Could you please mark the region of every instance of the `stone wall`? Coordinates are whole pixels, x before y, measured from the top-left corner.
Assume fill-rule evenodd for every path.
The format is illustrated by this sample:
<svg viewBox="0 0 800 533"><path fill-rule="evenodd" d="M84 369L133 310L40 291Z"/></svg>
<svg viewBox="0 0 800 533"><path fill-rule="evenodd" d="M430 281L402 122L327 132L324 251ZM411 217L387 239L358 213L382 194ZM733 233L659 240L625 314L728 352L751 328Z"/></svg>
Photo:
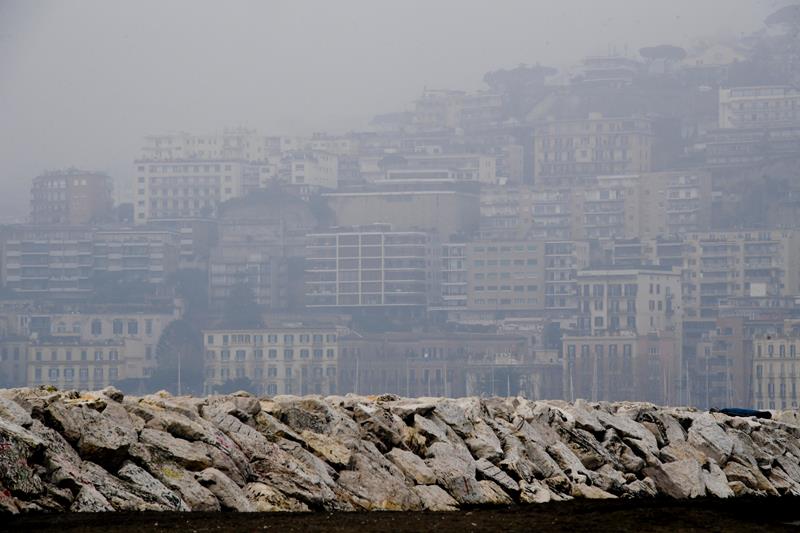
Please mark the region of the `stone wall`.
<svg viewBox="0 0 800 533"><path fill-rule="evenodd" d="M292 397L255 398L245 393L204 398L176 397L161 393L138 398L125 396L114 388L88 393L34 389L0 390L0 508L5 512L151 510L169 511L454 510L467 506L560 501L575 498L731 497L746 495L800 495L800 428L793 413L778 415L787 422L730 417L684 408L668 408L640 403L598 403L525 400L521 398L403 399L394 396Z"/></svg>

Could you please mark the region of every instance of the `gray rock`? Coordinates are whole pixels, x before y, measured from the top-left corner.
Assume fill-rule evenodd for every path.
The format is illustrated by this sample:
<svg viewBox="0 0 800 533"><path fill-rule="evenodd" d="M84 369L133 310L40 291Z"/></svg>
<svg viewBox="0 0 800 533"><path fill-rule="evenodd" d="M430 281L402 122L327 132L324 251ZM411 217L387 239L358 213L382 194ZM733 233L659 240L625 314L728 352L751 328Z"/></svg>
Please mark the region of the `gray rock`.
<svg viewBox="0 0 800 533"><path fill-rule="evenodd" d="M137 441L137 435L129 418L126 424L117 417L108 416L98 412L86 405L81 405L70 410L70 414L75 414L74 420L80 420L80 437L77 443L77 450L82 458L106 466L112 466L119 465L126 457L129 447Z"/></svg>
<svg viewBox="0 0 800 533"><path fill-rule="evenodd" d="M473 432L464 438L465 443L475 457L486 459L490 461L496 460L502 458L503 454L502 444L490 426L482 420L477 420L473 426Z"/></svg>
<svg viewBox="0 0 800 533"><path fill-rule="evenodd" d="M678 499L701 497L707 493L700 463L692 458L669 463L665 463L655 467L649 467L644 470L645 474L652 479L659 491L671 497Z"/></svg>
<svg viewBox="0 0 800 533"><path fill-rule="evenodd" d="M183 500L145 470L129 461L126 461L118 471L117 476L128 483L132 490L143 499L148 502L156 505L164 510L177 511L188 511L189 509Z"/></svg>
<svg viewBox="0 0 800 533"><path fill-rule="evenodd" d="M449 443L435 442L427 451L428 457L425 461L435 474L439 485L443 487L449 494L461 504L476 505L483 503L483 491L476 478L476 466L473 458L467 449Z"/></svg>
<svg viewBox="0 0 800 533"><path fill-rule="evenodd" d="M288 497L277 490L263 483L249 483L245 488L245 494L256 512L309 512L308 506L301 502L293 498Z"/></svg>
<svg viewBox="0 0 800 533"><path fill-rule="evenodd" d="M476 460L476 472L478 477L492 481L501 487L505 492L517 493L520 489L519 484L505 472L484 458Z"/></svg>
<svg viewBox="0 0 800 533"><path fill-rule="evenodd" d="M724 466L733 451L734 446L734 442L725 432L714 417L710 413L705 413L694 420L688 432L688 443L704 453L719 464Z"/></svg>
<svg viewBox="0 0 800 533"><path fill-rule="evenodd" d="M728 480L723 470L713 461L708 461L704 466L702 474L708 497L709 496L720 498L725 498L732 497L733 493L728 484Z"/></svg>
<svg viewBox="0 0 800 533"><path fill-rule="evenodd" d="M217 499L222 509L240 512L253 512L255 509L245 495L244 491L235 483L221 472L215 468L207 468L194 476L200 484L211 492Z"/></svg>
<svg viewBox="0 0 800 533"><path fill-rule="evenodd" d="M211 460L206 451L205 446L200 443L191 442L177 438L163 431L155 430L145 428L140 435L140 442L165 459L172 461L187 469L197 471L202 470L211 466Z"/></svg>
<svg viewBox="0 0 800 533"><path fill-rule="evenodd" d="M29 428L33 421L28 411L26 410L16 402L10 399L0 396L0 419L4 419L25 428Z"/></svg>
<svg viewBox="0 0 800 533"><path fill-rule="evenodd" d="M458 510L458 502L440 487L436 485L417 485L411 488L416 493L423 505L425 510L430 511L454 511Z"/></svg>
<svg viewBox="0 0 800 533"><path fill-rule="evenodd" d="M72 505L69 511L76 512L108 512L115 510L101 493L91 485L86 485L81 488Z"/></svg>
<svg viewBox="0 0 800 533"><path fill-rule="evenodd" d="M352 468L340 472L337 484L352 496L351 502L356 506L365 510L422 510L424 506L418 495L406 484L403 473L389 461L375 456L362 453L358 453L353 456Z"/></svg>
<svg viewBox="0 0 800 533"><path fill-rule="evenodd" d="M396 448L395 448L385 455L393 463L405 474L406 478L418 485L433 485L436 481L436 476L433 471L427 466L423 460L414 453Z"/></svg>

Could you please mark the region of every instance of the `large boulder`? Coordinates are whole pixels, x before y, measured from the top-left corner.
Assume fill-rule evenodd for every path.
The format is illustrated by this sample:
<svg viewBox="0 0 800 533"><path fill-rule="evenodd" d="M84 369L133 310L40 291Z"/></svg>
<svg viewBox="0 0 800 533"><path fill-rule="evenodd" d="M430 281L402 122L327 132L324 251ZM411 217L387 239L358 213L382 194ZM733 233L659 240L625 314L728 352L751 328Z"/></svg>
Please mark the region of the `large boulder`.
<svg viewBox="0 0 800 533"><path fill-rule="evenodd" d="M674 498L681 499L705 496L706 488L702 470L700 463L694 459L686 459L678 461L666 463L653 467L644 468L644 473L652 479L660 492Z"/></svg>

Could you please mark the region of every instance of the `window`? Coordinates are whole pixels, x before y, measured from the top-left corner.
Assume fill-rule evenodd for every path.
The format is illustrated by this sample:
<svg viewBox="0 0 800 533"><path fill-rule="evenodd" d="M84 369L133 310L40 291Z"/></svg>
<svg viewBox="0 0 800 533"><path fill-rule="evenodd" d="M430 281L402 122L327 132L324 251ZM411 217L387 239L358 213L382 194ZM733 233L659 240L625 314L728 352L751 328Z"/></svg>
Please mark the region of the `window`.
<svg viewBox="0 0 800 533"><path fill-rule="evenodd" d="M114 319L112 323L112 330L114 335L122 335L123 333L123 321L120 319Z"/></svg>
<svg viewBox="0 0 800 533"><path fill-rule="evenodd" d="M258 360L264 359L263 358L263 349L255 349L254 352L254 358Z"/></svg>
<svg viewBox="0 0 800 533"><path fill-rule="evenodd" d="M284 349L284 358L285 360L289 360L293 359L294 353L292 349Z"/></svg>
<svg viewBox="0 0 800 533"><path fill-rule="evenodd" d="M84 382L88 380L88 374L89 376L88 368L84 367L83 367L79 369L79 377L80 381Z"/></svg>
<svg viewBox="0 0 800 533"><path fill-rule="evenodd" d="M94 319L91 323L91 334L94 335L101 335L102 333L102 322L98 319Z"/></svg>
<svg viewBox="0 0 800 533"><path fill-rule="evenodd" d="M103 379L104 375L104 371L103 367L95 367L93 373L93 375L95 380L99 380Z"/></svg>
<svg viewBox="0 0 800 533"><path fill-rule="evenodd" d="M300 352L300 357L303 358L308 358L309 356L309 350L307 349L301 349Z"/></svg>
<svg viewBox="0 0 800 533"><path fill-rule="evenodd" d="M81 353L81 361L87 361L88 359L88 351L86 350L82 350Z"/></svg>
<svg viewBox="0 0 800 533"><path fill-rule="evenodd" d="M51 350L51 352L50 357L51 361L55 361L58 359L57 354L58 354L57 350Z"/></svg>
<svg viewBox="0 0 800 533"><path fill-rule="evenodd" d="M60 372L61 371L57 368L50 368L48 371L48 376L51 380L55 380L59 378Z"/></svg>
<svg viewBox="0 0 800 533"><path fill-rule="evenodd" d="M145 319L145 334L148 335L152 335L153 333L153 320L151 319ZM211 342L213 342L213 336L211 336L212 340Z"/></svg>
<svg viewBox="0 0 800 533"><path fill-rule="evenodd" d="M277 350L275 349L269 349L268 352L268 357L271 359L276 359L277 357Z"/></svg>
<svg viewBox="0 0 800 533"><path fill-rule="evenodd" d="M271 334L267 336L268 343L274 344L277 343L277 335Z"/></svg>
<svg viewBox="0 0 800 533"><path fill-rule="evenodd" d="M118 377L118 369L115 367L111 367L113 368L109 368L108 376L109 380L116 380Z"/></svg>
<svg viewBox="0 0 800 533"><path fill-rule="evenodd" d="M138 321L139 320L128 320L127 326L128 334L131 335L138 335L139 328Z"/></svg>
<svg viewBox="0 0 800 533"><path fill-rule="evenodd" d="M146 360L152 360L152 346L148 345L145 348L145 356Z"/></svg>
<svg viewBox="0 0 800 533"><path fill-rule="evenodd" d="M103 354L102 350L96 350L94 353L94 360L97 361L102 361L103 359Z"/></svg>
<svg viewBox="0 0 800 533"><path fill-rule="evenodd" d="M330 359L335 357L335 353L334 349L330 349L330 348L326 350L326 356L329 360Z"/></svg>
<svg viewBox="0 0 800 533"><path fill-rule="evenodd" d="M246 356L245 350L236 350L235 355L236 361L244 361ZM239 377L241 376L236 376Z"/></svg>
<svg viewBox="0 0 800 533"><path fill-rule="evenodd" d="M68 368L64 369L64 377L65 381L70 382L74 381L74 369L72 368Z"/></svg>

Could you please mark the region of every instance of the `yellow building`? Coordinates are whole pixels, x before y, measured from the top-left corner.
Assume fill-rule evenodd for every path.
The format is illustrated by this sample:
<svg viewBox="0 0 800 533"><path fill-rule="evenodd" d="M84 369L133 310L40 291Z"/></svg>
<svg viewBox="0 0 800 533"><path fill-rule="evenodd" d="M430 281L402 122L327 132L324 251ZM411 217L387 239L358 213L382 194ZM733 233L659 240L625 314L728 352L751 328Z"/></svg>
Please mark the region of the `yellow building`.
<svg viewBox="0 0 800 533"><path fill-rule="evenodd" d="M207 392L211 392L228 381L248 378L260 394L274 395L279 394L335 394L337 390L338 345L339 329L329 327L293 326L289 327L237 330L204 330L204 347L206 356L205 371L205 387Z"/></svg>
<svg viewBox="0 0 800 533"><path fill-rule="evenodd" d="M800 337L794 336L781 336L769 335L757 337L754 341L752 401L753 406L758 409L796 409L798 405L798 389L800 389L800 364L797 359L800 348Z"/></svg>
<svg viewBox="0 0 800 533"><path fill-rule="evenodd" d="M125 360L125 342L121 340L91 341L73 338L32 341L28 347L27 386L52 385L62 389L96 390L127 378Z"/></svg>

